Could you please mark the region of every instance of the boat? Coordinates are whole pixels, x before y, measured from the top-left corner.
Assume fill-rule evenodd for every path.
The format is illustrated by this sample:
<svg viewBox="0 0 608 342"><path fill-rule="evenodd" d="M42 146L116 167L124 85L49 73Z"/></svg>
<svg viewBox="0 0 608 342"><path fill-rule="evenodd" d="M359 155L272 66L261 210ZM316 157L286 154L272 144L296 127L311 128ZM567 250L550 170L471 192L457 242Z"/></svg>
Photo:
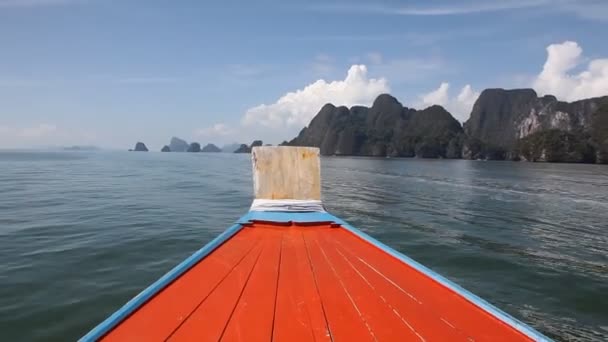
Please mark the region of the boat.
<svg viewBox="0 0 608 342"><path fill-rule="evenodd" d="M81 341L457 341L550 341L550 339L458 285L326 211L321 199L320 149L309 147L263 147L254 147L252 153L254 197L250 210L225 231L141 292L83 337Z"/></svg>

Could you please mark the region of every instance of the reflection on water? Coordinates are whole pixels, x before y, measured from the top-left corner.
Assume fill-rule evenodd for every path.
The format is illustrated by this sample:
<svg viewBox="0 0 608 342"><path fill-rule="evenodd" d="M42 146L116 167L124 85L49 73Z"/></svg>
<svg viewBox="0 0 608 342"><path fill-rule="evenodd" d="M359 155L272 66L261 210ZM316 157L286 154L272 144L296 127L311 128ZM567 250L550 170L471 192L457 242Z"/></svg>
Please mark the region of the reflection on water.
<svg viewBox="0 0 608 342"><path fill-rule="evenodd" d="M608 199L608 167L589 165L542 164L405 159L323 158L323 198L329 210L377 238L439 272L553 338L560 340L602 341L608 339ZM54 340L75 340L142 289L223 230L248 209L252 191L249 156L222 154L83 152L61 153L33 152L0 152L0 264L0 329L4 339L13 341Z"/></svg>

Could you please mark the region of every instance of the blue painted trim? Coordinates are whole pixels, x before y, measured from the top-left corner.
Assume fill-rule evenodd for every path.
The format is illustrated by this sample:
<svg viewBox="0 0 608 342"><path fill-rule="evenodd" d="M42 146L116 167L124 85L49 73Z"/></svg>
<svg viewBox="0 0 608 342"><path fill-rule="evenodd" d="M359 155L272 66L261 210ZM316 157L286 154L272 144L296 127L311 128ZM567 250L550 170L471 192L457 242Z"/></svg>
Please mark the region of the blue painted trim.
<svg viewBox="0 0 608 342"><path fill-rule="evenodd" d="M336 218L336 223L340 223L342 227L371 244L403 262L444 286L460 295L466 299L532 339L536 341L553 341L529 326L496 307L474 294L409 257L393 249L340 219Z"/></svg>
<svg viewBox="0 0 608 342"><path fill-rule="evenodd" d="M308 223L321 222L335 222L336 217L326 212L281 212L259 211L250 211L236 222L239 223L244 224L255 220L262 221L287 223L286 222Z"/></svg>
<svg viewBox="0 0 608 342"><path fill-rule="evenodd" d="M444 277L405 255L393 249L354 227L338 217L325 212L294 213L286 212L249 212L238 220L236 224L232 226L170 271L131 300L79 340L84 342L96 341L106 334L160 291L180 276L243 228L243 224L249 223L254 220L285 223L286 222L310 223L317 222L331 222L339 224L346 230L375 246L381 250L394 257L448 288L522 333L536 341L553 341L527 325Z"/></svg>
<svg viewBox="0 0 608 342"><path fill-rule="evenodd" d="M104 321L97 326L79 340L83 342L96 341L106 334L155 295L180 276L186 272L194 265L199 262L221 245L232 237L241 230L243 226L239 224L235 224L190 256L132 299L123 306Z"/></svg>
<svg viewBox="0 0 608 342"><path fill-rule="evenodd" d="M356 228L345 221L333 215L326 212L292 213L288 212L250 212L237 221L240 223L247 223L253 220L276 222L300 222L304 223L319 222L331 222L339 224L345 229L373 245L381 250L394 257L458 294L487 312L534 340L539 341L553 341L526 324L520 321L474 294L409 257L393 249Z"/></svg>

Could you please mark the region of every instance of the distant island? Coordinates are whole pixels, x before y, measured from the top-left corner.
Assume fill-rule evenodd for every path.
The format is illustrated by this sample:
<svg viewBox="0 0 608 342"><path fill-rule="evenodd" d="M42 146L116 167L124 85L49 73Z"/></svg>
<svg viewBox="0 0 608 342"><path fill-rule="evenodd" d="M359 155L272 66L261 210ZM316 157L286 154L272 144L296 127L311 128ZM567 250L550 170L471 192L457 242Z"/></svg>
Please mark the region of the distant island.
<svg viewBox="0 0 608 342"><path fill-rule="evenodd" d="M222 152L222 150L218 147L216 145L209 143L211 144L208 144L202 148L201 152L205 152L216 153Z"/></svg>
<svg viewBox="0 0 608 342"><path fill-rule="evenodd" d="M194 142L190 144L187 150L187 152L201 152L201 147L199 143L195 142Z"/></svg>
<svg viewBox="0 0 608 342"><path fill-rule="evenodd" d="M233 152L235 153L251 153L252 148L257 146L261 146L263 145L263 141L259 140L254 140L251 145L241 144L239 148L238 149Z"/></svg>
<svg viewBox="0 0 608 342"><path fill-rule="evenodd" d="M209 153L229 152L231 153L236 151L241 144L235 144L226 146L222 149L215 145L210 143L201 148L200 143L196 142L189 143L182 139L176 137L172 137L170 141L169 145L165 145L161 148L160 152L185 152L196 153L200 152ZM129 151L143 151L143 150L147 151L147 148L144 143L138 142L134 149L129 149Z"/></svg>
<svg viewBox="0 0 608 342"><path fill-rule="evenodd" d="M241 145L240 143L230 143L232 144L227 144L222 146L221 150L225 153L232 153L239 149Z"/></svg>
<svg viewBox="0 0 608 342"><path fill-rule="evenodd" d="M263 142L260 140L253 141L251 145L241 144L233 144L227 145L222 148L220 148L214 144L210 143L201 148L200 143L196 142L189 143L182 139L176 137L172 137L169 145L164 145L160 152L187 152L196 153L200 152L207 153L218 153L222 152L235 153L251 153L251 149L256 146L262 146Z"/></svg>
<svg viewBox="0 0 608 342"><path fill-rule="evenodd" d="M371 107L355 106L350 108L326 104L298 136L282 145L319 147L322 155L348 155L361 156L437 158L561 162L608 163L608 96L583 100L570 103L559 101L553 96L538 97L533 89L486 89L481 94L474 105L469 119L462 125L443 107L436 105L420 110L405 107L395 98L387 93L378 96Z"/></svg>
<svg viewBox="0 0 608 342"><path fill-rule="evenodd" d="M169 146L169 151L172 152L185 152L189 149L189 144L184 140L180 139L176 137L172 137Z"/></svg>
<svg viewBox="0 0 608 342"><path fill-rule="evenodd" d="M146 146L143 142L137 142L134 148L135 149L129 149L129 151L142 152L148 152L148 148Z"/></svg>
<svg viewBox="0 0 608 342"><path fill-rule="evenodd" d="M564 102L551 95L539 97L533 89L485 89L474 104L470 117L464 124L459 123L443 106L436 105L420 110L405 107L394 97L388 94L380 94L370 106L337 107L329 103L324 105L308 125L301 130L297 137L279 144L285 146L311 146L320 148L321 154L327 156L358 156L436 158L482 160L502 160L544 162L592 163L608 164L608 96L591 98L573 102ZM231 144L220 148L213 144L208 144L202 148L198 142L190 143L173 136L170 143L162 148L161 152L220 152L251 153L252 147L263 146L262 140L256 140L249 144ZM134 151L148 151L140 141Z"/></svg>

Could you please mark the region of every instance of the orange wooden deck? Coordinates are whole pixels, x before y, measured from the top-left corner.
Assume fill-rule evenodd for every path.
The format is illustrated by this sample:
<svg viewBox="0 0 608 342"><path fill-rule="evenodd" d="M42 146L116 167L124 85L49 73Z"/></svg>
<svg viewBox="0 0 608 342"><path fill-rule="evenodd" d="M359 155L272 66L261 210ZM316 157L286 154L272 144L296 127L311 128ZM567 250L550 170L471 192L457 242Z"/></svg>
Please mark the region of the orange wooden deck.
<svg viewBox="0 0 608 342"><path fill-rule="evenodd" d="M342 228L333 228L328 225L304 226L290 226L256 223L243 229L233 237L158 294L105 336L104 341L310 341L525 341L531 339L437 282Z"/></svg>

